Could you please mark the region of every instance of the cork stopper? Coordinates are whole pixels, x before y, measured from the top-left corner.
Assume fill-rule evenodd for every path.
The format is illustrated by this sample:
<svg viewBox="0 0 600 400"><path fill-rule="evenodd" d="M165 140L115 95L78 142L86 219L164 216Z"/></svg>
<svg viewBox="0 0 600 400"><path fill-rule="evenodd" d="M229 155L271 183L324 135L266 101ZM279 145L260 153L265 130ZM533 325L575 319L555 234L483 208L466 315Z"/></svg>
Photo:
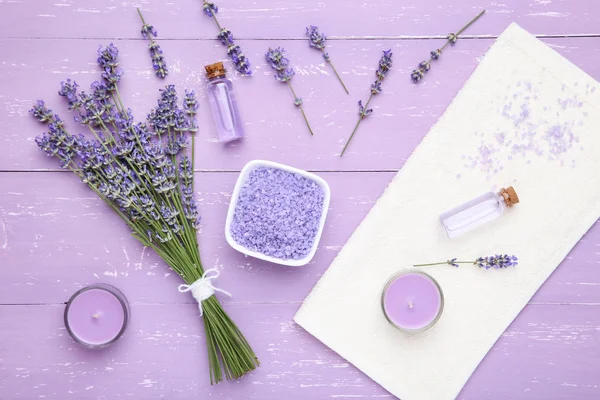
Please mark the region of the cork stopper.
<svg viewBox="0 0 600 400"><path fill-rule="evenodd" d="M218 62L213 64L205 66L206 73L208 78L211 79L219 77L223 77L227 74L226 73L224 66L222 62Z"/></svg>
<svg viewBox="0 0 600 400"><path fill-rule="evenodd" d="M503 198L505 202L507 207L511 207L520 202L517 194L515 190L512 186L507 187L509 188L502 188L499 193Z"/></svg>

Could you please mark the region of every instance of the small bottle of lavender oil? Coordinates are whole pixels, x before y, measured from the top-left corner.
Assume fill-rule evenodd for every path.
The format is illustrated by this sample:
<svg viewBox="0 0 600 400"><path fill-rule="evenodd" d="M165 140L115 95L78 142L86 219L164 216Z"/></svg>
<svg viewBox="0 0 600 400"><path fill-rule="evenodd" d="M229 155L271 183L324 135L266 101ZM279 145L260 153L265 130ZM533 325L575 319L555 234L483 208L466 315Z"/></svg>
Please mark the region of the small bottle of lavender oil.
<svg viewBox="0 0 600 400"><path fill-rule="evenodd" d="M218 138L220 142L230 142L244 137L244 132L234 94L232 81L226 78L226 72L222 62L217 63L205 66L205 68L209 82L207 86L209 100L214 120L216 125Z"/></svg>
<svg viewBox="0 0 600 400"><path fill-rule="evenodd" d="M499 217L509 208L520 202L514 189L511 185L510 187L501 189L498 193L490 192L482 195L448 211L440 215L440 220L446 231L449 238L453 238L458 236Z"/></svg>

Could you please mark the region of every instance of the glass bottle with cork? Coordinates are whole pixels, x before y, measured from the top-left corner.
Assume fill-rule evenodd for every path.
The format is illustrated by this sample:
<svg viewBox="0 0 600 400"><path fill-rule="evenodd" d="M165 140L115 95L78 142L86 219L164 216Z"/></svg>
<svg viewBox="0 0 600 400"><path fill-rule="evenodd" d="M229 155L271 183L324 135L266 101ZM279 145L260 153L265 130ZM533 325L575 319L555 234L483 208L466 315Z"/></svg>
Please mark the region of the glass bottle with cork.
<svg viewBox="0 0 600 400"><path fill-rule="evenodd" d="M449 238L453 238L471 230L499 217L508 209L519 203L519 199L514 188L511 186L507 188L503 188L498 192L489 192L482 195L448 211L440 215L440 220L446 231Z"/></svg>
<svg viewBox="0 0 600 400"><path fill-rule="evenodd" d="M226 71L222 62L218 62L204 67L209 81L207 86L210 105L217 131L218 138L220 142L230 142L244 137L244 131L234 94L232 81L226 77Z"/></svg>

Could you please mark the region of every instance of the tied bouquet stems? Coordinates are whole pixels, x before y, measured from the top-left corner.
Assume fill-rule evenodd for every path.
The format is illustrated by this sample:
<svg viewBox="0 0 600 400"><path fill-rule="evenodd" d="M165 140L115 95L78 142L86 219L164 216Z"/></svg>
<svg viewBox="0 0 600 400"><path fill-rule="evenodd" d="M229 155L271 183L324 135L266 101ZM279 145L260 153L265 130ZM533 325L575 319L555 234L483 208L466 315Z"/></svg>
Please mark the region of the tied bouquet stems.
<svg viewBox="0 0 600 400"><path fill-rule="evenodd" d="M76 113L75 120L89 129L90 137L69 133L62 119L48 108L43 101L38 101L30 112L40 122L47 126L47 132L37 138L36 143L47 155L57 158L63 167L73 172L121 218L131 231L134 237L144 245L152 248L193 290L193 285L216 276L207 277L201 262L196 232L200 220L194 193L194 134L197 130L195 119L198 107L194 92L186 91L181 106L174 85L169 85L161 91L157 106L148 114L147 123L135 122L131 110L124 106L118 86L122 73L118 66L118 49L112 44L99 50L98 61L102 71L102 80L92 83L90 92L79 91L77 83L68 79L62 83L59 93L67 102L70 110ZM235 379L256 368L260 364L247 341L213 294L198 303L204 320L211 384L223 381L223 375L228 379ZM190 134L192 154L191 158L185 154Z"/></svg>

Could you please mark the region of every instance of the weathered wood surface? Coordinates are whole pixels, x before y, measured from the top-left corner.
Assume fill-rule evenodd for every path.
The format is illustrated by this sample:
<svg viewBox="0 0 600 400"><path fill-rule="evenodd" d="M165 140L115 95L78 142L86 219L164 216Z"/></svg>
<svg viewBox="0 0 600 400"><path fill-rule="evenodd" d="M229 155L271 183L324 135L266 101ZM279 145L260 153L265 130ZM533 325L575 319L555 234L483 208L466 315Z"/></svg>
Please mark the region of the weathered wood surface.
<svg viewBox="0 0 600 400"><path fill-rule="evenodd" d="M534 34L545 35L600 34L595 13L596 0L509 0L497 1L463 0L451 2L443 0L422 1L418 0L387 0L367 1L345 0L224 0L216 3L219 7L219 22L233 32L236 37L244 39L303 38L305 25L320 25L325 33L333 37L354 37L443 36L458 29L483 9L487 10L486 20L473 26L466 34L497 36L512 22L516 22ZM132 8L140 5L148 22L156 26L161 37L177 39L211 39L216 36L215 27L211 20L202 13L201 0L177 1L145 0L136 2L113 0L98 2L94 0L36 0L35 5L25 0L1 0L2 12L0 16L0 37L121 38L139 38L139 18Z"/></svg>
<svg viewBox="0 0 600 400"><path fill-rule="evenodd" d="M79 0L36 1L0 0L0 294L0 400L158 398L273 399L390 398L388 393L292 322L296 309L390 181L463 84L494 39L511 22L518 22L598 80L600 73L598 6L596 0L416 1L223 0L219 2L221 23L232 30L256 68L251 80L233 76L248 135L245 141L224 147L217 143L203 88L203 65L225 57L223 47L215 40L216 26L201 12L201 0L132 2ZM42 97L78 131L56 93L60 81L70 77L86 86L99 76L94 54L99 44L117 43L125 73L122 83L123 97L139 119L154 105L158 89L168 83L197 90L201 104L197 153L197 186L203 220L200 242L204 263L224 270L218 284L234 293L233 299L223 299L226 307L252 343L264 365L241 381L210 387L206 369L203 330L191 297L177 293L178 278L149 250L141 247L114 216L75 178L38 152L32 140L44 129L26 114L34 100ZM458 398L463 400L498 399L599 399L600 378L597 372L600 347L600 228L597 223L573 250L490 352ZM317 256L309 265L296 269L272 265L244 257L227 246L222 229L230 195L238 172L248 160L264 158L319 172L332 186L332 200L329 217ZM101 352L86 351L70 340L62 324L63 303L80 286L99 281L114 284L124 290L132 304L133 318L125 337L113 347ZM310 138L286 88L276 83L263 60L266 48L285 45L296 68L295 87L302 97L317 136ZM393 48L395 65L373 105L376 113L364 122L346 158L336 157L357 119L356 101L366 96L382 49ZM457 29L484 7L489 11L456 46L445 52L420 85L412 85L407 77L415 65L443 43L442 36ZM141 41L135 6L141 6L148 20L157 27L171 72L166 82L152 76L145 43ZM332 39L327 48L352 93L346 96L319 54L304 43L303 30L307 24L318 24Z"/></svg>
<svg viewBox="0 0 600 400"><path fill-rule="evenodd" d="M435 48L445 41L439 40L352 40L331 42L330 53L352 94L346 95L321 56L304 42L260 41L243 41L244 49L255 65L255 76L249 79L235 76L236 93L246 125L247 138L242 142L223 147L218 144L204 90L204 66L225 56L221 44L204 41L169 41L162 44L172 72L167 81L160 81L152 74L145 43L138 41L119 41L121 64L125 72L122 83L123 99L139 118L143 118L155 103L159 89L167 83L196 89L200 97L199 138L204 144L197 147L197 168L205 170L240 170L248 160L265 158L281 162L292 162L295 166L315 171L398 170L459 90L493 41L489 39L460 41L437 61L420 85L410 83L410 71ZM68 127L78 133L88 129L76 125L63 100L57 94L60 82L68 78L76 79L83 87L98 79L99 73L95 60L98 43L109 44L108 40L0 40L0 77L6 81L24 83L3 85L0 94L0 126L4 127L0 144L8 150L0 160L0 170L57 169L56 163L40 155L32 140L45 129L26 113L36 99L43 99L69 123ZM273 79L271 69L265 64L264 53L269 46L285 45L298 73L293 81L297 93L304 98L306 111L316 136L310 136L287 88ZM394 50L395 66L384 83L382 93L371 102L375 114L364 121L345 157L337 157L358 119L357 100L366 101L382 49ZM600 76L600 48L596 45L598 38L554 38L543 40L593 76Z"/></svg>
<svg viewBox="0 0 600 400"><path fill-rule="evenodd" d="M63 305L17 306L0 306L0 324L2 328L0 376L3 399L76 399L80 400L129 398L136 399L245 399L268 400L295 399L377 399L393 397L293 322L292 318L297 308L297 304L270 304L230 305L227 309L245 331L263 362L260 368L238 382L211 387L206 382L207 372L205 348L201 325L195 305L153 304L133 304L131 324L126 334L115 346L100 352L91 352L75 344L67 334L62 323ZM597 305L573 306L530 305L502 336L475 373L460 396L459 400L596 399L598 394L597 347L600 340L600 319Z"/></svg>

